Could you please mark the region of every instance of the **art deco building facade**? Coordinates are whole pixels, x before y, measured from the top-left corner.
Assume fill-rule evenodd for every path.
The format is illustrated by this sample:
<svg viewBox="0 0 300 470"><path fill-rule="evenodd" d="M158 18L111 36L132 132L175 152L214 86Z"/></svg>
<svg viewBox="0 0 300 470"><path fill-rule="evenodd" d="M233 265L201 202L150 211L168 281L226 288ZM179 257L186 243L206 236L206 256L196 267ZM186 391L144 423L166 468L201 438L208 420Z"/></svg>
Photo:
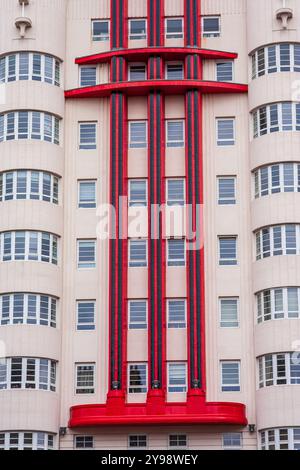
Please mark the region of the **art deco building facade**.
<svg viewBox="0 0 300 470"><path fill-rule="evenodd" d="M262 449L300 449L300 369L298 353L300 336L300 106L299 102L300 54L300 4L294 0L13 0L0 0L0 366L0 449Z"/></svg>

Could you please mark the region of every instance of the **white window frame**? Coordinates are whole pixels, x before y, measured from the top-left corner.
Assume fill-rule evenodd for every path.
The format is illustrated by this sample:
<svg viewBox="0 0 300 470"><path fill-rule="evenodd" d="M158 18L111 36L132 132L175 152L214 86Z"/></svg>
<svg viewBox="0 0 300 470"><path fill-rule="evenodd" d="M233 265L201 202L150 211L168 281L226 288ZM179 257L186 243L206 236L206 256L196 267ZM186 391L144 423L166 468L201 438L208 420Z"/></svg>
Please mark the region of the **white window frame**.
<svg viewBox="0 0 300 470"><path fill-rule="evenodd" d="M97 204L97 181L95 180L78 180L78 208L81 209L95 209ZM81 195L81 191L80 193L81 188L81 184L92 184L93 182L95 190L94 192L94 196L95 196L94 200L91 199L91 200L87 202L81 201L80 197Z"/></svg>
<svg viewBox="0 0 300 470"><path fill-rule="evenodd" d="M228 432L222 434L222 448L225 450L241 450L243 447L243 434L240 432ZM232 439L233 436L239 436L240 442L240 444L238 445L226 445L225 442L226 437Z"/></svg>
<svg viewBox="0 0 300 470"><path fill-rule="evenodd" d="M297 193L300 192L300 163L290 162L286 162L282 163L279 163L267 165L260 167L253 172L253 194L255 199L275 194L289 192L293 192ZM285 171L288 167L293 167L293 185L285 186ZM273 185L273 179L272 170L278 166L279 171L278 175L279 183L278 185ZM263 187L262 172L265 172L267 177L266 182L266 188ZM287 186L290 190L286 190Z"/></svg>
<svg viewBox="0 0 300 470"><path fill-rule="evenodd" d="M262 260L266 258L275 256L279 256L300 255L300 224L282 224L284 225L267 226L262 229L255 232L256 244L256 260ZM286 230L289 225L295 227L295 253L288 253L288 250L292 250L292 248L287 248L287 232ZM280 230L281 238L281 243L280 247L275 247L275 230ZM269 244L270 250L265 252L264 247L264 233L266 230L268 234Z"/></svg>
<svg viewBox="0 0 300 470"><path fill-rule="evenodd" d="M134 450L135 449L147 449L148 447L148 436L145 434L130 434L128 437L128 449ZM134 437L135 438L142 438L140 437L146 438L146 445L144 446L139 446L141 445L134 446L130 445L130 439ZM138 440L137 441L138 443Z"/></svg>
<svg viewBox="0 0 300 470"><path fill-rule="evenodd" d="M77 268L80 269L92 269L96 268L97 252L97 241L94 239L77 239ZM93 263L92 261L91 261L87 263L80 262L80 244L85 242L88 243L94 243L94 253L95 255ZM90 266L85 266L88 264Z"/></svg>
<svg viewBox="0 0 300 470"><path fill-rule="evenodd" d="M186 393L188 384L187 383L187 362L181 361L171 361L167 363L167 387L168 393L180 393L178 394ZM180 384L176 385L171 384L170 382L171 378L170 367L175 365L180 366L184 366L185 371L185 375L184 380L185 378L185 384L181 385ZM172 390L170 389L175 389L176 387L176 390Z"/></svg>
<svg viewBox="0 0 300 470"><path fill-rule="evenodd" d="M223 236L218 236L218 246L219 262L219 266L237 266L238 264L238 237L234 235L230 236L231 235L225 235ZM221 255L221 240L225 240L223 239L234 239L236 243L235 244L236 257L234 258L222 258Z"/></svg>
<svg viewBox="0 0 300 470"><path fill-rule="evenodd" d="M220 147L225 148L234 146L236 143L236 119L233 117L217 117L216 120L216 137L217 147ZM222 121L231 121L233 124L233 131L232 138L228 138L224 139L225 138L219 138L219 122L221 122Z"/></svg>
<svg viewBox="0 0 300 470"><path fill-rule="evenodd" d="M127 383L128 389L128 394L132 395L137 394L142 394L147 393L148 389L148 364L145 362L131 362L129 363L128 364L128 385ZM130 373L131 367L135 367L133 366L145 366L145 384L140 385L136 386L130 384L131 377ZM129 390L131 389L135 391L133 391Z"/></svg>
<svg viewBox="0 0 300 470"><path fill-rule="evenodd" d="M240 393L241 391L241 361L239 360L221 360L220 362L220 366L221 382L220 380L221 386L221 392L224 393ZM238 365L238 383L225 384L223 381L224 377L223 376L223 365L225 365L226 364ZM230 388L240 388L237 390L230 390Z"/></svg>
<svg viewBox="0 0 300 470"><path fill-rule="evenodd" d="M144 268L148 266L148 246L147 239L139 238L131 238L130 240L129 238L128 249L128 267L131 268ZM135 261L131 259L131 242L144 242L145 244L145 252L146 256L145 257L145 261Z"/></svg>
<svg viewBox="0 0 300 470"><path fill-rule="evenodd" d="M166 144L167 148L184 148L185 146L185 120L183 119L167 119L165 124L166 140ZM182 124L183 139L173 140L169 140L169 123L178 123Z"/></svg>
<svg viewBox="0 0 300 470"><path fill-rule="evenodd" d="M235 176L218 176L217 179L217 195L218 205L223 206L236 205L237 203L237 177ZM234 182L234 198L230 197L221 197L220 192L220 181L222 180L233 180Z"/></svg>
<svg viewBox="0 0 300 470"><path fill-rule="evenodd" d="M92 150L96 150L97 148L97 143L98 139L97 134L98 134L97 123L96 121L83 121L78 123L78 127L79 137L78 135L79 143L79 150L83 150L85 151ZM87 143L83 142L81 139L81 127L85 125L91 125L95 126L95 141L91 141Z"/></svg>
<svg viewBox="0 0 300 470"><path fill-rule="evenodd" d="M94 300L77 300L76 303L76 330L79 331L91 331L95 330L96 326L95 327L96 311L96 301ZM93 321L91 322L84 321L80 321L79 308L81 304L92 304L93 306Z"/></svg>
<svg viewBox="0 0 300 470"><path fill-rule="evenodd" d="M240 324L239 311L240 302L239 301L239 297L219 297L219 311L220 327L223 328L232 328L230 329L236 328L234 329L239 328ZM236 302L236 321L232 321L224 320L222 317L222 307L223 301L232 301ZM237 323L233 325L232 324L232 323ZM228 325L225 324L228 323Z"/></svg>
<svg viewBox="0 0 300 470"><path fill-rule="evenodd" d="M186 329L187 327L187 302L185 298L168 298L167 301L167 319L168 329ZM184 312L185 316L183 322L175 321L170 319L170 303L175 302L176 302L179 301L184 302Z"/></svg>
<svg viewBox="0 0 300 470"><path fill-rule="evenodd" d="M85 87L89 87L97 85L98 81L98 70L97 66L89 65L85 65L87 66L80 66L79 69L79 86L84 88ZM95 81L93 84L83 85L82 82L82 71L86 69L91 69L95 70Z"/></svg>
<svg viewBox="0 0 300 470"><path fill-rule="evenodd" d="M58 299L47 294L40 294L17 292L19 293L0 294L0 326L19 324L25 324L46 326L56 328L57 315L58 309ZM16 321L16 315L14 314L15 298L18 294L23 296L23 304L22 315L18 316L18 321ZM29 316L30 300L35 297L35 317ZM42 305L43 298L48 298L48 314L46 319L42 311L43 303ZM4 301L6 302L9 300L8 310L7 315L4 315Z"/></svg>
<svg viewBox="0 0 300 470"><path fill-rule="evenodd" d="M201 18L201 25L202 37L207 38L213 38L220 37L221 35L221 16L219 15L203 15ZM204 29L204 22L206 18L217 19L218 19L219 25L219 29L213 32L205 32Z"/></svg>
<svg viewBox="0 0 300 470"><path fill-rule="evenodd" d="M234 82L234 61L232 60L220 60L216 62L216 66L215 71L216 71L215 75L215 79L216 81L229 83ZM231 64L231 74L232 72L231 79L229 80L220 80L218 76L218 65L222 65L223 64Z"/></svg>
<svg viewBox="0 0 300 470"><path fill-rule="evenodd" d="M0 450L12 450L10 449L19 450L53 450L55 445L55 436L56 435L44 432L27 431L23 432L17 431L11 431L7 432L0 432L0 439L3 435L3 444L0 444ZM30 445L25 443L25 434L32 434L32 444ZM12 435L17 435L18 439L18 443L14 445L10 445L10 439ZM42 435L43 437L43 445L39 444L39 440Z"/></svg>
<svg viewBox="0 0 300 470"><path fill-rule="evenodd" d="M26 357L21 357L18 356L14 357L8 357L1 360L0 367L3 373L5 367L6 369L6 381L2 380L0 383L0 392L6 390L22 390L55 392L57 387L57 362L51 359L46 358ZM12 370L13 360L20 360L20 381L13 381ZM34 376L33 380L29 380L27 375L28 361L34 361ZM46 361L47 365L47 374L46 381L41 380L41 365ZM52 374L53 368L54 366L54 381ZM20 386L15 386L16 383Z"/></svg>
<svg viewBox="0 0 300 470"><path fill-rule="evenodd" d="M95 42L106 42L110 40L110 19L106 18L108 19L103 18L105 19L92 19L91 24L91 29L92 41ZM107 35L99 36L94 35L94 29L93 27L96 22L108 23L108 31ZM96 37L100 39L95 39Z"/></svg>
<svg viewBox="0 0 300 470"><path fill-rule="evenodd" d="M0 262L23 261L32 261L45 262L57 265L58 261L58 242L59 238L55 235L47 232L29 231L15 231L11 232L4 232L0 233ZM17 253L16 246L16 234L23 233L25 241L24 253ZM49 256L42 253L43 235L49 236ZM5 235L10 235L10 241L11 239L10 248L11 248L10 253L6 255L4 252L4 241ZM34 254L30 252L30 242L33 238L33 235L36 240L36 250ZM7 260L5 258L8 256Z"/></svg>
<svg viewBox="0 0 300 470"><path fill-rule="evenodd" d="M142 17L139 17L135 18L131 18L127 21L129 21L128 26L128 32L129 40L134 40L132 41L141 40L146 40L147 38L148 31L147 30L148 26L147 23L147 19ZM145 33L142 33L136 34L131 33L131 23L134 21L144 21L145 23Z"/></svg>
<svg viewBox="0 0 300 470"><path fill-rule="evenodd" d="M0 185L1 189L0 196L0 202L4 202L12 200L35 200L53 203L58 205L60 178L54 174L42 171L28 170L18 169L20 170L7 171L0 173ZM25 192L19 193L18 190L18 177L21 173L25 173ZM49 195L44 192L44 177L50 177L50 193ZM33 175L38 175L38 180L36 180L38 188L38 192L33 193L31 190ZM12 192L7 192L7 175L12 175Z"/></svg>
<svg viewBox="0 0 300 470"><path fill-rule="evenodd" d="M147 120L131 120L133 121L129 121L128 129L129 135L129 148L132 149L146 149L148 146L148 125ZM139 123L144 123L145 125L145 141L143 142L138 143L134 143L131 138L132 132L132 127L131 129L132 124L136 124Z"/></svg>
<svg viewBox="0 0 300 470"><path fill-rule="evenodd" d="M128 199L128 203L129 207L147 207L148 195L148 180L145 178L133 178L128 180L128 195L129 195ZM132 198L132 188L131 186L133 182L136 182L145 183L145 199L142 201L136 200Z"/></svg>
<svg viewBox="0 0 300 470"><path fill-rule="evenodd" d="M185 205L186 197L185 178L167 178L166 181L166 185L167 205L169 206L183 206ZM171 199L169 196L169 182L172 181L178 181L182 182L183 186L183 199L181 199L178 197L175 199Z"/></svg>
<svg viewBox="0 0 300 470"><path fill-rule="evenodd" d="M165 79L168 80L174 81L175 80L183 80L184 78L184 63L181 61L167 61L165 64ZM181 77L171 78L169 78L169 75L168 68L171 64L171 66L177 65L181 65L182 67L182 73Z"/></svg>
<svg viewBox="0 0 300 470"><path fill-rule="evenodd" d="M267 74L273 73L284 72L281 69L281 62L280 45L289 45L290 64L288 72L300 72L300 65L296 63L296 47L300 48L298 43L276 43L264 47L260 47L253 52L251 56L252 64L252 79L258 78ZM259 52L264 50L264 67L260 71L258 66L259 62ZM271 48L273 51L275 47L275 53L274 57L276 63L271 65L269 60L270 56L269 52Z"/></svg>
<svg viewBox="0 0 300 470"><path fill-rule="evenodd" d="M185 238L171 238L167 240L167 266L170 267L185 267L186 265L186 242ZM182 259L179 258L175 259L171 259L169 256L169 242L175 240L182 240L184 243L184 258Z"/></svg>
<svg viewBox="0 0 300 470"><path fill-rule="evenodd" d="M260 437L260 450L299 450L300 446L300 440L294 438L295 432L300 433L300 427L282 427L280 428L273 428L261 430L259 433ZM284 434L287 434L287 440L283 440L280 435L281 431L284 431ZM274 436L274 440L270 440L269 436L271 432Z"/></svg>
<svg viewBox="0 0 300 470"><path fill-rule="evenodd" d="M299 372L297 377L296 375L296 382L293 382L294 379L292 375L291 362L293 359L295 352L279 352L281 353L268 354L258 357L257 362L257 390L264 388L272 386L278 387L283 386L295 386L300 385L300 365L296 363L294 365L299 367ZM283 359L283 367L282 371L285 374L278 374L278 361ZM271 368L268 368L268 372L267 374L266 367L266 360L271 358L271 363L270 361ZM298 362L298 357L294 359ZM271 375L268 377L268 373Z"/></svg>
<svg viewBox="0 0 300 470"><path fill-rule="evenodd" d="M92 363L75 363L75 395L91 395L95 394L96 386L96 364L91 362ZM93 384L90 386L79 386L78 383L78 376L79 368L82 367L90 367L93 372ZM78 391L81 390L81 392Z"/></svg>
<svg viewBox="0 0 300 470"><path fill-rule="evenodd" d="M168 449L172 450L175 449L179 450L182 449L182 450L187 449L189 448L188 441L188 435L183 433L181 434L177 434L173 433L168 435ZM184 445L171 445L171 437L176 437L178 441L180 440L179 438L183 436L185 436L186 444Z"/></svg>
<svg viewBox="0 0 300 470"><path fill-rule="evenodd" d="M183 39L184 37L184 19L182 16L179 16L175 17L166 17L165 20L165 39ZM179 33L168 33L168 21L171 20L181 20L182 27L182 31Z"/></svg>
<svg viewBox="0 0 300 470"><path fill-rule="evenodd" d="M128 329L131 330L147 330L148 326L148 300L146 299L129 299L128 302L127 306L128 316ZM139 302L144 302L146 307L145 316L145 323L141 322L133 321L131 319L131 305L135 303L141 303Z"/></svg>
<svg viewBox="0 0 300 470"><path fill-rule="evenodd" d="M134 62L128 64L128 81L143 81L147 80L147 64L144 62ZM144 74L144 78L139 79L133 78L131 76L131 69L134 67L141 67L143 66L145 72Z"/></svg>
<svg viewBox="0 0 300 470"><path fill-rule="evenodd" d="M77 450L93 450L94 448L94 436L90 435L75 435L74 438L74 449ZM91 439L92 442L92 446L86 446L86 442L85 442L87 438ZM82 446L78 446L77 441L77 439L83 439L83 444Z"/></svg>
<svg viewBox="0 0 300 470"><path fill-rule="evenodd" d="M258 324L263 323L267 321L275 320L276 321L286 319L292 320L300 318L300 287L282 287L278 288L267 289L263 291L256 293L256 308L257 313L256 318ZM288 294L290 289L296 290L297 294L298 308L298 312L294 311L295 315L291 316L289 309L289 301ZM282 298L282 302L283 306L282 311L276 310L276 293L279 293L279 291ZM265 297L269 297L269 307L266 312L266 306Z"/></svg>
<svg viewBox="0 0 300 470"><path fill-rule="evenodd" d="M269 134L277 132L300 132L300 103L296 102L282 101L284 102L272 103L267 104L256 109L252 112L253 135L252 135L253 139ZM284 124L283 120L284 118L283 105L287 105L291 106L291 124ZM277 118L276 124L271 124L271 109L272 111L276 110ZM260 117L262 113L265 114L266 127L262 127L260 123ZM288 129L284 127L289 127Z"/></svg>

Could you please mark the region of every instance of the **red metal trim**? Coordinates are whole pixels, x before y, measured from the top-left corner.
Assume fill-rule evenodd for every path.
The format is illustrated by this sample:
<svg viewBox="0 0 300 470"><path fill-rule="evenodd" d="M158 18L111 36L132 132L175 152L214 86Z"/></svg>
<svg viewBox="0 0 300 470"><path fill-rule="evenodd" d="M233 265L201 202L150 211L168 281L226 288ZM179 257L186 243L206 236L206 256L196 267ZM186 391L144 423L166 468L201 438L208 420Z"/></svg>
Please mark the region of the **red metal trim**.
<svg viewBox="0 0 300 470"><path fill-rule="evenodd" d="M192 89L197 89L205 94L232 93L248 93L248 85L242 84L196 80L182 80L178 81L168 80L146 80L148 81L134 82L122 82L102 84L91 87L79 88L65 91L65 98L95 98L108 97L113 92L123 92L133 96L145 96L152 90L158 90L162 91L166 94L183 94Z"/></svg>
<svg viewBox="0 0 300 470"><path fill-rule="evenodd" d="M214 60L219 59L236 59L239 55L234 52L221 51L206 49L195 47L146 47L148 48L122 49L114 50L83 57L76 58L75 63L79 65L89 65L101 63L106 63L111 61L113 57L121 56L131 61L138 61L142 60L144 61L151 56L156 55L168 60L183 60L187 55L194 54L201 56L204 59L210 59Z"/></svg>
<svg viewBox="0 0 300 470"><path fill-rule="evenodd" d="M71 407L69 424L69 428L87 427L105 425L107 426L112 425L169 425L174 424L178 425L217 424L235 425L246 426L247 422L245 411L245 405L239 403L225 402L216 402L206 403L200 400L191 404L185 403L167 403L157 409L153 408L151 404L147 405L143 404L125 404L117 410L110 408L105 405L98 404L81 405Z"/></svg>

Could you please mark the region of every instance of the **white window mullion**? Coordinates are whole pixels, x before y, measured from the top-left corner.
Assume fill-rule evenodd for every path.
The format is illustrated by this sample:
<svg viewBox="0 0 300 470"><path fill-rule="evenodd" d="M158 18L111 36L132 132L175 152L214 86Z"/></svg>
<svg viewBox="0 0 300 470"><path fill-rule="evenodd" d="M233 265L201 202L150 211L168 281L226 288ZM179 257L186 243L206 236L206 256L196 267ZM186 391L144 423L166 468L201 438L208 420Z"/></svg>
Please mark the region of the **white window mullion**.
<svg viewBox="0 0 300 470"><path fill-rule="evenodd" d="M279 69L280 71L280 45L277 44L276 47L276 71L277 73Z"/></svg>
<svg viewBox="0 0 300 470"><path fill-rule="evenodd" d="M28 316L28 294L24 294L23 311L23 324L27 324Z"/></svg>
<svg viewBox="0 0 300 470"><path fill-rule="evenodd" d="M270 292L270 301L271 315L271 319L274 320L275 316L275 292L276 291L272 290Z"/></svg>
<svg viewBox="0 0 300 470"><path fill-rule="evenodd" d="M287 385L291 385L291 378L290 361L291 357L290 353L286 353L285 356L285 361L286 375L286 379Z"/></svg>
<svg viewBox="0 0 300 470"><path fill-rule="evenodd" d="M26 358L22 358L21 373L21 388L23 389L25 388L26 376L26 372L27 360Z"/></svg>
<svg viewBox="0 0 300 470"><path fill-rule="evenodd" d="M300 225L296 225L296 253L299 254L300 254Z"/></svg>
<svg viewBox="0 0 300 470"><path fill-rule="evenodd" d="M276 385L277 383L277 357L274 353L272 356L272 369L273 381L273 385Z"/></svg>
<svg viewBox="0 0 300 470"><path fill-rule="evenodd" d="M284 317L285 319L288 318L288 292L287 288L283 288L285 289L282 289L283 293L283 303L284 313Z"/></svg>
<svg viewBox="0 0 300 470"><path fill-rule="evenodd" d="M285 165L281 164L279 166L279 176L280 188L280 192L284 192L284 166Z"/></svg>

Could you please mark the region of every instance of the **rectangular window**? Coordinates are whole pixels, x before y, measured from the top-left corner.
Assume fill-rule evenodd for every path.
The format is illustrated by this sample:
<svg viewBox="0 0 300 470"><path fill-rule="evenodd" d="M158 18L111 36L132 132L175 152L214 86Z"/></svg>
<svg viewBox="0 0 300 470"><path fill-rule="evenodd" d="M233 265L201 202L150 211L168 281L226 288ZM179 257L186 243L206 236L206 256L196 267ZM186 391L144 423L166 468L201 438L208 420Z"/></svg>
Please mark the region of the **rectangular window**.
<svg viewBox="0 0 300 470"><path fill-rule="evenodd" d="M93 394L95 391L95 364L76 364L76 394Z"/></svg>
<svg viewBox="0 0 300 470"><path fill-rule="evenodd" d="M240 361L221 361L221 366L222 388L222 392L240 392Z"/></svg>
<svg viewBox="0 0 300 470"><path fill-rule="evenodd" d="M92 20L92 40L95 41L109 41L109 27L110 23L109 20Z"/></svg>
<svg viewBox="0 0 300 470"><path fill-rule="evenodd" d="M97 68L95 67L81 67L80 70L80 87L95 86L97 82L96 74L97 76Z"/></svg>
<svg viewBox="0 0 300 470"><path fill-rule="evenodd" d="M145 121L137 121L133 122L129 122L129 147L132 148L146 148L147 146L147 122Z"/></svg>
<svg viewBox="0 0 300 470"><path fill-rule="evenodd" d="M137 206L147 206L147 181L145 180L129 180L129 205L130 207Z"/></svg>
<svg viewBox="0 0 300 470"><path fill-rule="evenodd" d="M173 435L169 435L169 448L179 448L183 449L187 448L187 435L185 434L171 434Z"/></svg>
<svg viewBox="0 0 300 470"><path fill-rule="evenodd" d="M142 81L146 80L146 65L144 64L129 64L129 81Z"/></svg>
<svg viewBox="0 0 300 470"><path fill-rule="evenodd" d="M79 241L78 242L78 268L95 268L96 266L96 241L92 240L81 240Z"/></svg>
<svg viewBox="0 0 300 470"><path fill-rule="evenodd" d="M223 447L224 449L233 450L238 450L242 448L242 433L224 433L223 436Z"/></svg>
<svg viewBox="0 0 300 470"><path fill-rule="evenodd" d="M79 208L96 208L96 182L94 181L80 181L79 184L79 200L78 204Z"/></svg>
<svg viewBox="0 0 300 470"><path fill-rule="evenodd" d="M184 77L184 70L183 63L174 62L170 62L166 64L166 79L169 80L182 80Z"/></svg>
<svg viewBox="0 0 300 470"><path fill-rule="evenodd" d="M231 146L235 144L235 126L234 119L230 118L218 118L217 121L217 145L220 146Z"/></svg>
<svg viewBox="0 0 300 470"><path fill-rule="evenodd" d="M178 205L183 206L185 201L185 180L183 179L168 179L167 182L167 205L169 206L173 206Z"/></svg>
<svg viewBox="0 0 300 470"><path fill-rule="evenodd" d="M221 205L232 205L236 204L236 177L219 177L217 178L218 182L218 204Z"/></svg>
<svg viewBox="0 0 300 470"><path fill-rule="evenodd" d="M146 19L130 19L129 22L129 39L132 40L137 40L146 39L147 35L147 23Z"/></svg>
<svg viewBox="0 0 300 470"><path fill-rule="evenodd" d="M129 325L129 329L147 329L147 301L145 300L130 300L128 303L128 313L129 319L128 323Z"/></svg>
<svg viewBox="0 0 300 470"><path fill-rule="evenodd" d="M220 24L221 20L220 16L206 16L202 17L202 31L203 37L209 38L210 37L219 37L221 29L220 28Z"/></svg>
<svg viewBox="0 0 300 470"><path fill-rule="evenodd" d="M175 18L166 18L165 23L166 40L167 39L179 39L183 38L183 18L181 17L177 17Z"/></svg>
<svg viewBox="0 0 300 470"><path fill-rule="evenodd" d="M221 298L220 301L220 326L223 328L235 328L239 326L238 315L238 299L236 298Z"/></svg>
<svg viewBox="0 0 300 470"><path fill-rule="evenodd" d="M168 256L168 266L185 266L185 240L183 239L169 239L168 242L168 248L167 252Z"/></svg>
<svg viewBox="0 0 300 470"><path fill-rule="evenodd" d="M171 393L182 393L186 392L187 388L187 372L186 363L177 363L173 362L175 363L169 363L168 366L168 392Z"/></svg>
<svg viewBox="0 0 300 470"><path fill-rule="evenodd" d="M78 331L87 330L94 330L95 328L95 301L78 301L77 304L77 329Z"/></svg>
<svg viewBox="0 0 300 470"><path fill-rule="evenodd" d="M217 81L226 82L232 82L233 80L233 62L231 61L228 61L224 62L220 62L216 64L216 75Z"/></svg>
<svg viewBox="0 0 300 470"><path fill-rule="evenodd" d="M88 122L90 123L80 123L79 126L79 139L80 137L79 149L83 150L87 150L96 149L96 123Z"/></svg>
<svg viewBox="0 0 300 470"><path fill-rule="evenodd" d="M184 121L182 120L167 120L166 123L166 127L167 147L177 147L181 148L184 147Z"/></svg>
<svg viewBox="0 0 300 470"><path fill-rule="evenodd" d="M93 436L75 436L75 449L79 450L88 449L93 449L94 445L94 440Z"/></svg>
<svg viewBox="0 0 300 470"><path fill-rule="evenodd" d="M235 237L220 237L219 240L219 265L223 266L226 265L237 265L237 238Z"/></svg>
<svg viewBox="0 0 300 470"><path fill-rule="evenodd" d="M186 300L184 299L168 299L167 302L168 327L169 328L174 328L179 329L186 328Z"/></svg>
<svg viewBox="0 0 300 470"><path fill-rule="evenodd" d="M145 435L130 435L128 440L128 444L129 448L134 448L132 449L139 448L147 448L147 436Z"/></svg>
<svg viewBox="0 0 300 470"><path fill-rule="evenodd" d="M129 364L128 369L129 382L128 383L128 392L131 393L146 393L147 391L147 364L143 363L137 363L135 364Z"/></svg>
<svg viewBox="0 0 300 470"><path fill-rule="evenodd" d="M146 267L147 265L147 242L148 241L139 239L137 240L130 240L129 243L129 267Z"/></svg>

